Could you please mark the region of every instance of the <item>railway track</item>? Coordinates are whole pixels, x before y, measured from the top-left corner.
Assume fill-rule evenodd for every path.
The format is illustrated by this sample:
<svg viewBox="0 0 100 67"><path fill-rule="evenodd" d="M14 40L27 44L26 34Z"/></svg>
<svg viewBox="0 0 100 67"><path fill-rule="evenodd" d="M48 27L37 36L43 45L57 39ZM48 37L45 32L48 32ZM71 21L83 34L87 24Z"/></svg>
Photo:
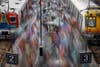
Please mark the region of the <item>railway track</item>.
<svg viewBox="0 0 100 67"><path fill-rule="evenodd" d="M89 39L88 44L89 44L88 47L92 52L95 60L97 64L100 64L100 40L96 40L98 41L94 40L90 41Z"/></svg>
<svg viewBox="0 0 100 67"><path fill-rule="evenodd" d="M12 42L8 40L1 40L0 43L0 64L4 67L5 67L5 62L6 64L5 59L6 53L9 53L7 52L11 53L12 51Z"/></svg>
<svg viewBox="0 0 100 67"><path fill-rule="evenodd" d="M93 55L94 58L97 64L100 64L100 46L89 46L91 45L88 46L91 51L92 51Z"/></svg>

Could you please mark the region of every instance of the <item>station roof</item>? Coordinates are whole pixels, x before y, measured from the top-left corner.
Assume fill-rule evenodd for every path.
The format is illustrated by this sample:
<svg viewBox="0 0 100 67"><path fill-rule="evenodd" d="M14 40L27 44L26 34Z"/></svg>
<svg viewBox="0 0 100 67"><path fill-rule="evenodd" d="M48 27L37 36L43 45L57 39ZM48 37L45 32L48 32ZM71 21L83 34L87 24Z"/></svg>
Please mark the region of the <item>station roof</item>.
<svg viewBox="0 0 100 67"><path fill-rule="evenodd" d="M89 0L71 0L71 1L74 5L79 11L84 10L88 8L90 7L88 6L93 7L97 7L97 5L91 1L90 2L89 4Z"/></svg>
<svg viewBox="0 0 100 67"><path fill-rule="evenodd" d="M8 0L8 3L7 1L2 3L0 6L1 7L0 10L1 12L6 11L8 11L8 7L9 7L9 12L13 12L14 10L18 15L20 11L21 13L21 11L26 5L25 4L29 1L27 0ZM4 5L3 7L1 6ZM8 5L9 5L10 6L8 6Z"/></svg>

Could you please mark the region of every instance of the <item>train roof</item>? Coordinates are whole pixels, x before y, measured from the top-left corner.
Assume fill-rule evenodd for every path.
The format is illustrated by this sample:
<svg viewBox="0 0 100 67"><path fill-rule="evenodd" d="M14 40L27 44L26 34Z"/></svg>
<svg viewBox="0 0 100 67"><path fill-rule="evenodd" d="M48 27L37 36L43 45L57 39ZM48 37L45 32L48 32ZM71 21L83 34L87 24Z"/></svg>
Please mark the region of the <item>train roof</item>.
<svg viewBox="0 0 100 67"><path fill-rule="evenodd" d="M8 10L8 4L9 4L9 12L13 12L13 11L17 13L18 15L19 13L22 9L23 9L25 5L28 1L29 0L9 0L9 2L10 3L4 2L0 5L1 6L1 10L0 8L1 12L6 11ZM6 7L2 7L3 3L5 6Z"/></svg>
<svg viewBox="0 0 100 67"><path fill-rule="evenodd" d="M91 1L90 2L90 6L89 4L89 0L71 0L71 1L74 5L79 11L79 12L83 10L85 10L90 7L90 8L93 7L97 7L97 5Z"/></svg>

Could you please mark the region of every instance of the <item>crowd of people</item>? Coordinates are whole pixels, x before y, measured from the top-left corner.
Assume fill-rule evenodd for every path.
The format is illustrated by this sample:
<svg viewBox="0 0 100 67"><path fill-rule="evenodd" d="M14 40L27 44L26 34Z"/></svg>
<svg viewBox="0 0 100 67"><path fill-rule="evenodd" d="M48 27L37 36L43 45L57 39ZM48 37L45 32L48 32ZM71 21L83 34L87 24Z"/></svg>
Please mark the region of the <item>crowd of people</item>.
<svg viewBox="0 0 100 67"><path fill-rule="evenodd" d="M65 9L61 7L64 6L59 2L61 1L55 1L57 0L52 1L52 0L49 2L45 2L47 1L42 0L42 6L40 6L40 1L38 0L39 1L35 1L35 3L32 3L32 9L30 9L34 11L30 12L30 16L32 12L32 14L36 14L32 16L35 16L33 20L30 22L29 23L25 28L23 33L17 38L13 47L13 52L18 54L19 56L19 62L18 67L74 67L74 65L71 60L69 56L70 56L69 50L70 46L72 43L71 44L72 36L72 30L70 21L66 16L66 11L63 10ZM40 56L39 49L41 45L43 49L43 56ZM40 7L42 7L43 11L41 15L40 14ZM40 27L42 23L42 29ZM40 30L42 30L43 31L41 33ZM45 4L49 4L49 8L48 5ZM40 18L41 17L43 18Z"/></svg>

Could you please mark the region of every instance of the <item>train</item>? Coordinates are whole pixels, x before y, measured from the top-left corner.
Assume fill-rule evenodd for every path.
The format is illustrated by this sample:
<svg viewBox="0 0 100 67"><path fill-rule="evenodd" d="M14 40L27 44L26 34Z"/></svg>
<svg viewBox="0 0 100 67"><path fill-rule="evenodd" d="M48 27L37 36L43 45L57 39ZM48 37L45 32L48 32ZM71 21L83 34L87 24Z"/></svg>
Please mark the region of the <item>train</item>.
<svg viewBox="0 0 100 67"><path fill-rule="evenodd" d="M99 39L100 41L99 37L100 39L100 7L96 4L90 0L67 0L67 7L70 11L70 14L72 18L73 16L75 20L76 20L79 27L79 31L80 30L82 35L85 39L89 40L89 43L94 44L100 44Z"/></svg>
<svg viewBox="0 0 100 67"><path fill-rule="evenodd" d="M31 3L31 1L29 0L5 0L7 1L3 1L0 5L0 39L11 39L11 37L13 37L18 34L15 34L18 32L16 31L19 27L19 25L20 27L22 23L23 25L23 21L26 20L28 11L30 7Z"/></svg>

